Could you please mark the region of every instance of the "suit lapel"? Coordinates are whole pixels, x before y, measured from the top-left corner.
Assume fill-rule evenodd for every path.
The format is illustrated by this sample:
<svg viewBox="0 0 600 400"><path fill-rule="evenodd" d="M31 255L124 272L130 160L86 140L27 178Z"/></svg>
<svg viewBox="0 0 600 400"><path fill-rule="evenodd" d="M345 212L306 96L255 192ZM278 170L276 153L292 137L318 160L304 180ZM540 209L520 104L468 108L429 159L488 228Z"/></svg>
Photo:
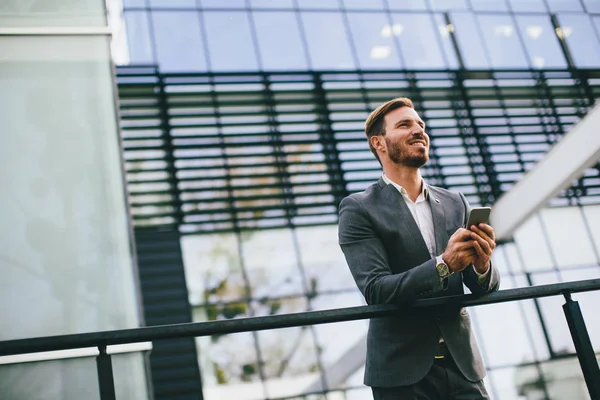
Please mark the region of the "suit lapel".
<svg viewBox="0 0 600 400"><path fill-rule="evenodd" d="M416 250L424 252L429 257L429 251L417 224L404 199L397 189L392 185L383 184L382 192L384 200L391 210L394 210L398 223L400 223L405 230L409 232L416 246Z"/></svg>
<svg viewBox="0 0 600 400"><path fill-rule="evenodd" d="M429 187L429 197L428 201L431 209L434 228L436 250L435 254L438 255L444 251L444 245L448 239L445 224L445 217L443 199L441 199L435 188Z"/></svg>

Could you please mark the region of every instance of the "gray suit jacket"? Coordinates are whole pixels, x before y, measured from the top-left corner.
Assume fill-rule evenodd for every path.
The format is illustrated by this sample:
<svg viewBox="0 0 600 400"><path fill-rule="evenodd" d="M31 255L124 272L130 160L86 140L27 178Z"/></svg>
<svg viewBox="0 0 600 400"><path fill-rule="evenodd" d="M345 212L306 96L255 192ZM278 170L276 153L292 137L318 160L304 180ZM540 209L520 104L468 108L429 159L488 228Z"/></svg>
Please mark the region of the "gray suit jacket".
<svg viewBox="0 0 600 400"><path fill-rule="evenodd" d="M445 288L441 285L438 273L419 229L402 196L393 185L387 185L382 178L363 192L354 194L343 199L340 205L339 218L339 243L358 287L369 304L395 304L425 297L454 295L463 294L463 282L473 293L481 294L498 289L499 277L496 268L492 267L488 284L480 284L471 265L461 273L451 275ZM367 352L365 378L366 386L387 387L410 385L422 379L432 366L440 334L444 339L459 369L469 381L480 381L485 375L485 370L471 327L470 318L466 309L455 307L441 307L434 310L407 311L393 317L371 319L367 339ZM436 255L442 254L451 235L466 223L468 204L462 193L454 193L438 187L429 186L429 202L432 212L435 235Z"/></svg>

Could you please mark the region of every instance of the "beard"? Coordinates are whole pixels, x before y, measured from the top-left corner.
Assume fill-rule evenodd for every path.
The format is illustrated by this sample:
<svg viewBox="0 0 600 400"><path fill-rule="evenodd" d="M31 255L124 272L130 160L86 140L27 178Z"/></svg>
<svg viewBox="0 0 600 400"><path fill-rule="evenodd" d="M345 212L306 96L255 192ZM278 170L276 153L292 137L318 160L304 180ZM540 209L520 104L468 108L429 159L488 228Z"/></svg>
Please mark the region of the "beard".
<svg viewBox="0 0 600 400"><path fill-rule="evenodd" d="M402 144L394 143L386 136L385 139L390 159L397 164L403 165L408 167L419 168L426 164L429 159L428 150L425 148L418 148L412 149L407 145L403 146Z"/></svg>

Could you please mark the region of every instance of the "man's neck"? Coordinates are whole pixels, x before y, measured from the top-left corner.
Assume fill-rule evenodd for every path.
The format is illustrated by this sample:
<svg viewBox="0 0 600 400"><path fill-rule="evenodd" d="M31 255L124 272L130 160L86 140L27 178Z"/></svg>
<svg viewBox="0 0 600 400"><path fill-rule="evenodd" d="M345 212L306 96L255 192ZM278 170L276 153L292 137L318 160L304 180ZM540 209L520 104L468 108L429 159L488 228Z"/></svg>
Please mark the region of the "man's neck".
<svg viewBox="0 0 600 400"><path fill-rule="evenodd" d="M419 168L414 168L403 166L394 165L392 166L384 166L384 172L387 178L405 189L410 199L414 202L422 191L423 180L421 176Z"/></svg>

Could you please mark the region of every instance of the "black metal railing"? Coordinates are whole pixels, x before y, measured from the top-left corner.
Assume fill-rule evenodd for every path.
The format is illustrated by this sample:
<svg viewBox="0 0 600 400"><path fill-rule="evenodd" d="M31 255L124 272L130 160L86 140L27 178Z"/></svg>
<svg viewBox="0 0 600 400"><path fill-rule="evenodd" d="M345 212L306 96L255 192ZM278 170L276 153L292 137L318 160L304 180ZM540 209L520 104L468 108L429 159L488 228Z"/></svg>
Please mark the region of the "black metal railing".
<svg viewBox="0 0 600 400"><path fill-rule="evenodd" d="M390 316L409 308L421 308L445 306L467 307L561 295L565 297L563 308L587 387L592 400L600 400L600 370L579 304L571 298L573 293L600 290L600 279L594 279L503 290L480 296L474 294L424 299L401 305L375 305L259 317L207 322L178 324L109 331L13 340L0 342L0 356L91 347L98 347L97 364L100 396L101 400L116 400L111 357L106 351L107 346L112 345L144 342L187 337L195 337L312 325ZM502 321L498 323L509 323L509 321Z"/></svg>

